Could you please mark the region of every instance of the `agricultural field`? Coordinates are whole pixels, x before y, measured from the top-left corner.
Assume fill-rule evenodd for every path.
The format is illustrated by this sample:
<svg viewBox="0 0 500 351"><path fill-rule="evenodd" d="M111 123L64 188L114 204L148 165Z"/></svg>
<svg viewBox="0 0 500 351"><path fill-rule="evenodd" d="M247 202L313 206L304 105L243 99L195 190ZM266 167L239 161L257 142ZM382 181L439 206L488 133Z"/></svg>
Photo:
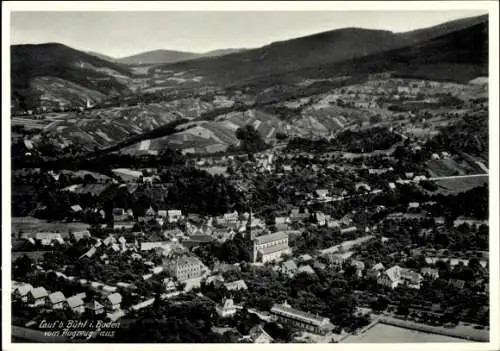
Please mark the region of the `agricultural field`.
<svg viewBox="0 0 500 351"><path fill-rule="evenodd" d="M345 343L416 343L431 342L435 343L448 342L462 342L466 341L463 339L441 335L428 333L380 323L379 323L364 333L349 337L342 342Z"/></svg>
<svg viewBox="0 0 500 351"><path fill-rule="evenodd" d="M80 222L61 222L57 221L51 222L45 220L39 219L32 217L12 217L11 222L11 227L12 229L11 236L14 237L20 232L25 233L31 233L47 231L52 231L59 232L63 238L68 237L69 235L69 231L78 231L85 230L89 228L89 224Z"/></svg>
<svg viewBox="0 0 500 351"><path fill-rule="evenodd" d="M429 160L427 163L428 169L432 177L444 177L464 175L470 174L485 173L477 165L471 164L465 160L461 158L456 157L454 158L447 158L436 160Z"/></svg>
<svg viewBox="0 0 500 351"><path fill-rule="evenodd" d="M446 195L450 194L454 194L466 191L483 185L488 183L489 179L488 175L486 174L484 175L480 175L475 177L457 178L443 179L434 181L439 188L435 193L440 193Z"/></svg>

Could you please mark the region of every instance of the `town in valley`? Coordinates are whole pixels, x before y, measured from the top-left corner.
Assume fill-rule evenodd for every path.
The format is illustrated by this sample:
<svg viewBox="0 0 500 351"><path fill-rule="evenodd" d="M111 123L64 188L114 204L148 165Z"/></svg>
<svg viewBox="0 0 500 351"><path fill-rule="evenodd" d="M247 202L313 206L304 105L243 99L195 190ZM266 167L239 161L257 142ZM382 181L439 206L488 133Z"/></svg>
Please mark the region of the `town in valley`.
<svg viewBox="0 0 500 351"><path fill-rule="evenodd" d="M11 175L12 187L11 250L12 342L182 343L295 343L488 342L490 337L488 140L488 15L480 15L403 33L355 28L340 29L250 49L233 49L201 54L176 53L160 50L120 59L55 43L11 46Z"/></svg>

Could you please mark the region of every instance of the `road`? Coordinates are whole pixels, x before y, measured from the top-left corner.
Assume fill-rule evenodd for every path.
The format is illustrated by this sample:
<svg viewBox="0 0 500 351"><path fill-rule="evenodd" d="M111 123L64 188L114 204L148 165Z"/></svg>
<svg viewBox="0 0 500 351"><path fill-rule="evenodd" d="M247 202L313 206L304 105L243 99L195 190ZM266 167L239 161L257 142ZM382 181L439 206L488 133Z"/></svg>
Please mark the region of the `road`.
<svg viewBox="0 0 500 351"><path fill-rule="evenodd" d="M488 177L488 174L474 174L470 175L453 176L439 177L428 178L428 180L432 180L433 181L437 180L456 179L466 178L483 177Z"/></svg>

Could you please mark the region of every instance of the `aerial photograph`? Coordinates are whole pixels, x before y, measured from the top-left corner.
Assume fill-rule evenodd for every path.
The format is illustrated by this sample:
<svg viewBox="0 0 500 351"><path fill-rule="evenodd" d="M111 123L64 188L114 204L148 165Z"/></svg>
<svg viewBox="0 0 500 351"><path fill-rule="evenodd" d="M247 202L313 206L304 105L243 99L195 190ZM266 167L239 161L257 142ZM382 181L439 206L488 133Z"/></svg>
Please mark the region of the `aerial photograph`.
<svg viewBox="0 0 500 351"><path fill-rule="evenodd" d="M489 14L487 10L431 10L423 8L418 11L43 11L11 11L10 16L10 229L10 289L10 323L11 343L344 343L489 343L490 329L489 76Z"/></svg>

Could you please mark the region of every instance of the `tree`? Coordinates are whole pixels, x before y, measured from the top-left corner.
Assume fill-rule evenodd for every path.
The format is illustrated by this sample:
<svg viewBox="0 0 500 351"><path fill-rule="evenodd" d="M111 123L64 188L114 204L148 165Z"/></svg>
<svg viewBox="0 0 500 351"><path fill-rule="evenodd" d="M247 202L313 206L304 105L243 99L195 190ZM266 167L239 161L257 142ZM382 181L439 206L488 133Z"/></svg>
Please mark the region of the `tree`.
<svg viewBox="0 0 500 351"><path fill-rule="evenodd" d="M267 148L266 144L259 133L255 129L252 125L248 125L239 128L236 132L236 137L240 140L241 144L240 146L240 150L247 153L253 153L261 151Z"/></svg>

